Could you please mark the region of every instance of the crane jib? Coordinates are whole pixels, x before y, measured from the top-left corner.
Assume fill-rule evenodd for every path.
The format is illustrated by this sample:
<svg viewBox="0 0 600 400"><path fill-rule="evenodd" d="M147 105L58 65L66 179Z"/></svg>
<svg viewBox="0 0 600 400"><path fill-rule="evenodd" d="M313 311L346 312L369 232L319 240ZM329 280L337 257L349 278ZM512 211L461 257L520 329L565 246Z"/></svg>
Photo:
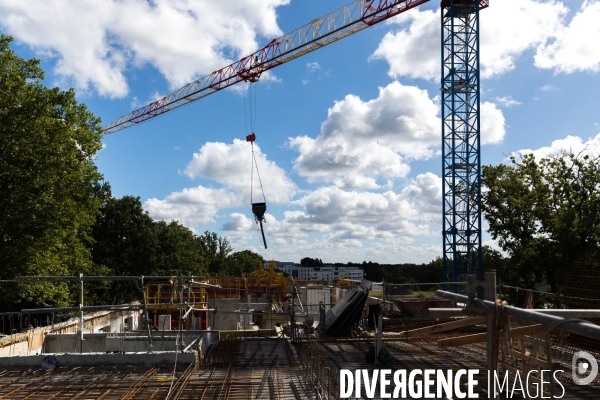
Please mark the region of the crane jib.
<svg viewBox="0 0 600 400"><path fill-rule="evenodd" d="M425 0L356 0L283 36L274 40L254 53L185 86L165 97L121 117L106 126L105 133L112 133L140 123L191 103L217 91L243 81L255 82L266 71L362 30L429 1ZM489 0L479 0L481 9L487 7Z"/></svg>

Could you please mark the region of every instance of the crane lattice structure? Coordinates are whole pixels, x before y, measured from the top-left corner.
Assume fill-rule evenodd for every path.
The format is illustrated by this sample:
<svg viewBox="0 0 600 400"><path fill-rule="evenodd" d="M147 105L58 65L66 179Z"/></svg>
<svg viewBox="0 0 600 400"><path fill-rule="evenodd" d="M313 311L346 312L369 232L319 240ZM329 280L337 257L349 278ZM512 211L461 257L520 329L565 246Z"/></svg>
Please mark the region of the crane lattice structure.
<svg viewBox="0 0 600 400"><path fill-rule="evenodd" d="M479 102L479 11L489 6L489 0L441 0L442 21L442 87L443 99L442 114L443 190L444 282L454 282L465 279L466 275L476 270L481 277L482 272L481 259L480 133ZM263 48L223 68L186 85L169 95L121 117L106 126L105 133L113 133L164 114L240 82L256 82L264 72L425 3L430 0L356 0L287 34L273 40Z"/></svg>
<svg viewBox="0 0 600 400"><path fill-rule="evenodd" d="M441 2L442 33L441 38L442 60L442 105L443 213L443 255L444 267L443 278L444 282L453 282L466 281L466 275L476 272L482 280L481 208L480 108L479 21L479 10L489 5L489 0L474 1L445 0ZM456 292L456 284L451 289Z"/></svg>

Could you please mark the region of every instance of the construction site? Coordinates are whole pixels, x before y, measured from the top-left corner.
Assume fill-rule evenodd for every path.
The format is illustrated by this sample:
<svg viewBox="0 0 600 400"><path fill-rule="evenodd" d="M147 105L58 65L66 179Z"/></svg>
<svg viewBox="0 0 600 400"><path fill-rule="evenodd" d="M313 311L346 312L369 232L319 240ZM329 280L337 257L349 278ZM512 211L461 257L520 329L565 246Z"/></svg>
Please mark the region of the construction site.
<svg viewBox="0 0 600 400"><path fill-rule="evenodd" d="M248 276L204 278L187 276L171 277L21 277L18 282L73 280L83 285L90 281L118 279L135 281L142 290L139 303L87 307L83 298L79 307L56 309L25 309L18 313L2 313L3 332L15 332L0 339L0 399L340 399L340 370L366 370L479 370L478 398L504 398L487 393L486 376L488 370L529 377L527 394L543 386L545 398L600 399L600 376L585 385L576 384L575 355L581 351L600 359L600 290L593 282L600 280L600 262L576 265L561 296L537 309L512 307L502 302L504 292L517 289L496 284L494 273L488 273L481 282L471 275L466 282L458 283L465 295L438 289L433 297L414 297L406 284L383 284L380 291L372 291L373 283L338 281L337 285L293 280L274 271L272 262L270 270L260 269ZM57 315L74 317L59 322ZM480 300L476 294L480 289L484 294Z"/></svg>
<svg viewBox="0 0 600 400"><path fill-rule="evenodd" d="M481 166L480 147L479 12L489 7L489 0L445 0L441 1L442 55L441 93L443 178L443 273L438 282L374 282L364 279L328 279L317 281L277 272L275 260L251 273L238 276L26 276L0 280L0 286L33 283L80 285L79 304L68 307L25 308L17 311L0 310L0 399L277 399L281 400L359 398L527 398L600 399L600 262L587 260L566 265L560 293L499 284L495 272L484 272L482 263ZM241 82L251 85L266 71L416 7L429 0L358 0L273 41L258 51L226 67L189 84L170 95L122 117L106 126L106 134L130 127ZM94 304L83 296L88 283L122 281L139 294L137 301L124 304ZM383 380L367 380L383 370L419 373L398 396L383 387ZM269 235L262 227L267 206L263 192L263 202L251 201L253 214L266 249ZM446 371L455 377L453 389L443 388L422 374L426 370ZM475 371L474 395L467 395L467 371ZM526 304L509 304L506 300L519 291L526 296ZM506 376L509 383L496 388L494 376ZM356 384L344 384L344 371L351 371ZM430 288L416 296L412 287ZM431 397L420 390L426 385L431 386ZM246 139L252 146L256 137L253 131ZM252 162L262 189L255 157Z"/></svg>

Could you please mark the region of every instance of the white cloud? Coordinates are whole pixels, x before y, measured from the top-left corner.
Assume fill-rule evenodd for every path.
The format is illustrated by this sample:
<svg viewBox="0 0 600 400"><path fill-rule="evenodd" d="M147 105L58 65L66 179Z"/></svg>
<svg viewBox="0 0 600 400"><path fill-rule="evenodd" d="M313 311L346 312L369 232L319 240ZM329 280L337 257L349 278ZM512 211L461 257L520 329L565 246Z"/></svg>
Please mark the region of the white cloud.
<svg viewBox="0 0 600 400"><path fill-rule="evenodd" d="M187 226L192 228L201 223L214 222L219 210L235 207L249 206L250 199L249 171L247 167L251 165L251 157L250 144L237 139L232 144L218 143L206 143L189 163L184 172L191 178L202 178L218 183L222 188L209 188L202 185L172 193L163 200L153 198L149 199L144 203L144 207L154 219L168 220L175 219ZM262 179L268 204L278 204L290 202L296 190L296 186L286 175L284 170L279 167L273 162L268 160L258 145L254 144L254 149ZM236 230L243 225L240 218L236 216L227 227ZM258 181L254 187L254 201L262 201L262 195Z"/></svg>
<svg viewBox="0 0 600 400"><path fill-rule="evenodd" d="M251 145L236 138L232 144L213 142L206 143L193 157L183 172L191 178L200 178L212 180L232 190L239 196L247 196L249 201L250 189L250 172L248 168L251 164ZM255 142L254 151L267 201L271 203L280 204L289 202L296 190L296 185L286 176L285 171L274 162L267 159L265 155ZM254 174L253 197L255 201L263 199L255 168Z"/></svg>
<svg viewBox="0 0 600 400"><path fill-rule="evenodd" d="M389 191L382 193L374 193L363 191L344 191L334 186L321 188L308 193L290 205L300 206L302 210L285 211L283 218L279 220L269 213L265 215L266 223L264 227L268 242L276 244L277 251L283 251L280 246L292 243L302 243L302 247L314 249L333 247L338 250L344 248L368 247L383 240L399 240L404 245L412 243L417 235L433 235L429 225L441 223L442 179L430 172L411 179L400 193ZM241 246L246 245L249 239L253 243L260 240L260 236L251 219L236 213L232 213L223 228L227 230L227 236Z"/></svg>
<svg viewBox="0 0 600 400"><path fill-rule="evenodd" d="M282 219L277 219L272 214L266 213L264 226L268 249L262 248L262 239L252 219L239 213L231 213L222 228L227 237L236 248L252 249L267 258L285 260L298 260L309 254L330 262L372 260L391 263L418 262L435 258L441 251L441 245L418 244L416 236L438 237L441 219L442 185L441 177L426 172L409 181L400 193L391 192L377 193L362 191L344 191L334 186L321 188L306 194L290 206L300 206L301 210L285 211Z"/></svg>
<svg viewBox="0 0 600 400"><path fill-rule="evenodd" d="M229 216L229 221L222 226L222 230L227 231L247 231L253 228L254 224L252 220L243 214L239 213L231 213Z"/></svg>
<svg viewBox="0 0 600 400"><path fill-rule="evenodd" d="M540 68L552 69L556 72L569 73L579 71L596 72L600 71L600 23L600 1L586 0L579 11L567 26L563 27L556 32L556 40L540 47L535 57L535 65Z"/></svg>
<svg viewBox="0 0 600 400"><path fill-rule="evenodd" d="M277 24L276 7L289 3L289 0L257 0L214 2L207 0L167 0L156 2L141 0L101 0L79 1L58 0L52 1L34 0L25 2L18 0L7 0L0 3L0 27L38 52L57 58L55 73L80 90L96 90L101 96L124 97L129 91L124 73L129 68L150 64L163 74L173 89L220 68L258 48L258 35L269 38L282 34Z"/></svg>
<svg viewBox="0 0 600 400"><path fill-rule="evenodd" d="M318 62L308 62L306 65L307 68L309 72L313 72L322 69L322 68Z"/></svg>
<svg viewBox="0 0 600 400"><path fill-rule="evenodd" d="M421 11L417 9L402 14L391 21L404 28L396 32L390 32L385 35L372 57L376 59L384 59L390 64L389 75L393 77L406 76L430 80L439 79L440 71L440 23L439 10L434 11L430 10Z"/></svg>
<svg viewBox="0 0 600 400"><path fill-rule="evenodd" d="M503 141L505 134L505 119L501 110L493 103L487 102L483 102L481 105L481 114L480 139L482 145L489 144L496 144Z"/></svg>
<svg viewBox="0 0 600 400"><path fill-rule="evenodd" d="M342 188L350 189L379 188L378 179L406 177L410 169L405 159L426 159L435 155L435 147L439 146L441 123L438 117L439 107L436 99L431 99L426 91L410 86L405 86L396 81L380 89L378 98L365 101L354 95L348 95L328 110L328 119L322 123L320 135L314 139L307 136L301 136L289 139L290 146L298 149L300 155L294 162L296 171L310 182L331 182Z"/></svg>
<svg viewBox="0 0 600 400"><path fill-rule="evenodd" d="M527 50L536 48L546 43L562 27L568 8L561 2L553 0L544 1L532 0L501 0L493 3L490 8L482 11L480 14L482 78L486 78L508 72L514 69L516 60ZM507 29L507 21L510 21L510 29Z"/></svg>
<svg viewBox="0 0 600 400"><path fill-rule="evenodd" d="M519 105L522 105L522 102L512 99L512 96L505 96L503 97L496 97L496 101L502 105L503 106L508 108Z"/></svg>
<svg viewBox="0 0 600 400"><path fill-rule="evenodd" d="M321 188L311 192L293 203L302 207L304 211L286 215L286 222L312 226L318 228L323 225L333 230L346 231L355 230L358 225L371 227L380 234L388 231L396 234L409 236L427 233L427 225L431 222L439 222L441 218L441 179L432 173L420 174L405 187L399 194L389 190L383 193L377 193L362 191L346 191L334 186Z"/></svg>
<svg viewBox="0 0 600 400"><path fill-rule="evenodd" d="M514 153L514 155L518 155L533 154L537 160L539 159L551 156L556 156L561 155L564 151L571 152L578 154L580 153L594 155L596 156L600 154L600 133L594 137L584 142L583 139L577 136L568 135L563 139L553 141L550 146L542 147L534 150L530 149L523 149Z"/></svg>
<svg viewBox="0 0 600 400"><path fill-rule="evenodd" d="M487 78L509 72L515 68L515 61L527 50L543 45L560 30L568 10L562 3L552 0L542 2L533 0L501 0L493 3L491 7L482 11L480 15L481 78ZM390 64L389 75L393 77L404 76L429 80L438 80L440 75L440 18L439 9L435 11L429 10L413 10L393 19L393 23L400 25L400 30L386 34L372 57L385 60ZM506 28L510 21L510 29Z"/></svg>
<svg viewBox="0 0 600 400"><path fill-rule="evenodd" d="M302 239L290 238L284 239L280 238L273 240L269 243L269 250L264 250L259 248L255 249L264 256L273 259L292 261L297 261L309 254L313 257L321 258L325 263L332 262L349 262L374 261L393 264L406 263L419 263L431 260L440 255L442 251L441 245L432 245L428 244L418 245L412 244L406 237L380 239L373 243L368 241L356 239L347 239L324 237L311 242Z"/></svg>
<svg viewBox="0 0 600 400"><path fill-rule="evenodd" d="M548 84L541 87L541 90L546 91L555 91L559 90L558 88L552 85Z"/></svg>
<svg viewBox="0 0 600 400"><path fill-rule="evenodd" d="M410 171L408 161L416 159L428 159L437 155L441 140L441 122L438 116L439 111L438 98L430 98L426 91L413 86L405 86L396 81L381 89L377 98L365 101L354 95L348 95L328 110L328 116L321 126L321 133L315 138L300 136L289 139L289 145L301 153L294 161L295 170L310 182L329 182L344 190L374 189L393 185L393 179L406 177ZM482 102L481 107L481 144L493 144L501 142L505 135L505 119L501 110L494 103Z"/></svg>
<svg viewBox="0 0 600 400"><path fill-rule="evenodd" d="M199 186L194 188L186 188L179 192L172 193L163 200L151 198L144 202L143 206L152 218L159 220L176 220L188 227L193 228L199 224L204 223L214 222L214 217L220 209L242 205L242 200L238 194L226 189L216 189Z"/></svg>

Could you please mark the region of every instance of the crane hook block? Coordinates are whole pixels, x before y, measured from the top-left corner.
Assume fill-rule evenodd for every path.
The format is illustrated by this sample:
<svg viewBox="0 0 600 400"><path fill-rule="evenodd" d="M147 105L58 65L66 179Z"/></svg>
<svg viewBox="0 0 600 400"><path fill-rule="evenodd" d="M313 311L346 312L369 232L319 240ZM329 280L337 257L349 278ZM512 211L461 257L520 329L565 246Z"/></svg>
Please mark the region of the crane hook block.
<svg viewBox="0 0 600 400"><path fill-rule="evenodd" d="M249 142L254 142L256 138L256 136L253 132L252 134L246 136L246 141Z"/></svg>
<svg viewBox="0 0 600 400"><path fill-rule="evenodd" d="M265 249L267 249L267 245L266 240L264 233L263 225L262 224L264 220L264 215L267 209L266 202L261 202L259 203L252 203L252 211L258 224L260 225L260 228Z"/></svg>

